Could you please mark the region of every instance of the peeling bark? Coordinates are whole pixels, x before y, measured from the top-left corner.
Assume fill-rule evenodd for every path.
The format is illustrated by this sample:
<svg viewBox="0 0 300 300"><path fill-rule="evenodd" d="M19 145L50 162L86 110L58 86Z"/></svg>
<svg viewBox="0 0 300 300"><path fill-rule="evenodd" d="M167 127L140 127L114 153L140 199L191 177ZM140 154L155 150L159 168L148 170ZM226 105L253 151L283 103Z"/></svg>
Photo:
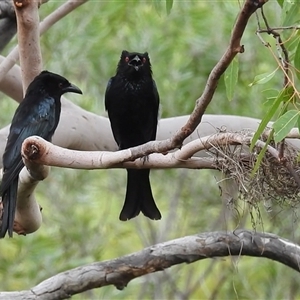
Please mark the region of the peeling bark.
<svg viewBox="0 0 300 300"><path fill-rule="evenodd" d="M115 259L101 262L97 262L60 273L42 282L29 290L17 292L6 292L0 293L0 299L9 299L20 300L28 299L51 300L66 299L74 295L91 289L98 288L109 285L113 285L118 289L122 290L127 286L130 281L141 276L163 270L182 263L193 263L204 259L211 258L231 256L249 256L261 258L267 258L281 263L299 272L300 270L300 247L292 242L270 233L261 233L242 229L231 232L208 232L176 239L148 247L140 251Z"/></svg>

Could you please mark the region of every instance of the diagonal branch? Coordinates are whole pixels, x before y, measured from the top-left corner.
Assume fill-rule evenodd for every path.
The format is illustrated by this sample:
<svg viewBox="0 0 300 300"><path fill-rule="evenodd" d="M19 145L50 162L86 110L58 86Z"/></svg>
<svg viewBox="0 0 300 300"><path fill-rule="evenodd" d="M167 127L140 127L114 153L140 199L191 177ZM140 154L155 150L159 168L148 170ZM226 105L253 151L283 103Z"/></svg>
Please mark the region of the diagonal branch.
<svg viewBox="0 0 300 300"><path fill-rule="evenodd" d="M233 28L229 44L229 46L221 58L211 72L209 76L202 95L196 101L195 107L186 124L173 136L170 139L157 143L150 142L145 144L143 156L155 152L163 153L176 148L181 147L184 140L194 131L201 121L207 107L212 99L220 78L236 55L244 52L244 46L240 45L241 39L247 25L249 19L256 10L264 5L269 0L246 0L237 18L237 20ZM134 158L141 157L140 152L133 153Z"/></svg>
<svg viewBox="0 0 300 300"><path fill-rule="evenodd" d="M0 293L0 299L26 299L53 300L70 298L70 296L92 289L110 285L114 285L118 289L122 290L127 286L130 281L141 276L163 270L175 265L183 263L191 263L208 258L232 256L250 256L270 259L281 263L299 272L300 272L300 247L292 242L270 233L260 233L242 229L232 232L225 232L219 231L202 233L184 237L151 246L137 252L115 259L101 262L97 262L72 269L58 274L46 280L29 290L17 292L4 292Z"/></svg>

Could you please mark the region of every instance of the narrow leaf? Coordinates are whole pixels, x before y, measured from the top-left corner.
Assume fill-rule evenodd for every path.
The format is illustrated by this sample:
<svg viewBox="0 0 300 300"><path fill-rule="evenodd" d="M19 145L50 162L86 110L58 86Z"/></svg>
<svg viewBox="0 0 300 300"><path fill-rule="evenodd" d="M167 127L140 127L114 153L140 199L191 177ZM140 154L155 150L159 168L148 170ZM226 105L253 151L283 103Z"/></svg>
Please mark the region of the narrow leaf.
<svg viewBox="0 0 300 300"><path fill-rule="evenodd" d="M271 119L275 114L279 106L283 101L284 97L284 91L286 90L282 90L281 92L276 99L275 99L273 104L267 112L265 116L262 120L259 126L252 139L250 150L252 151L253 148L256 142L259 138L265 129L267 125Z"/></svg>
<svg viewBox="0 0 300 300"><path fill-rule="evenodd" d="M275 142L279 142L283 140L291 130L291 129L295 127L296 124L299 117L299 111L297 110L289 110L284 114L277 120L275 121L273 125L274 133L274 140Z"/></svg>
<svg viewBox="0 0 300 300"><path fill-rule="evenodd" d="M268 146L273 136L273 130L272 130L264 146L260 152L257 158L253 169L251 173L251 176L254 176L258 169L265 154Z"/></svg>
<svg viewBox="0 0 300 300"><path fill-rule="evenodd" d="M166 10L168 15L169 15L173 6L173 0L166 0Z"/></svg>
<svg viewBox="0 0 300 300"><path fill-rule="evenodd" d="M283 4L284 0L277 0L277 1L281 8L283 7Z"/></svg>
<svg viewBox="0 0 300 300"><path fill-rule="evenodd" d="M233 98L234 94L238 79L239 63L237 58L234 58L229 66L225 72L224 79L226 90L227 97L230 102Z"/></svg>
<svg viewBox="0 0 300 300"><path fill-rule="evenodd" d="M294 63L296 70L296 75L299 80L300 80L300 40L299 42L295 52Z"/></svg>
<svg viewBox="0 0 300 300"><path fill-rule="evenodd" d="M286 14L283 20L283 26L290 26L296 24L300 19L300 8L299 1L298 0L291 2L292 1L287 1L285 7L285 9L283 9L283 13L287 13ZM290 8L287 10L288 6Z"/></svg>
<svg viewBox="0 0 300 300"><path fill-rule="evenodd" d="M161 1L159 0L152 0L152 2L156 11L158 14L159 16L161 13Z"/></svg>
<svg viewBox="0 0 300 300"><path fill-rule="evenodd" d="M285 46L290 52L295 50L297 47L300 40L300 34L299 30L295 30L292 34L284 34L286 35Z"/></svg>
<svg viewBox="0 0 300 300"><path fill-rule="evenodd" d="M299 133L300 133L300 115L297 120L297 125Z"/></svg>
<svg viewBox="0 0 300 300"><path fill-rule="evenodd" d="M269 109L273 104L277 97L280 91L275 89L267 89L262 91L264 100L263 103L262 103L265 109Z"/></svg>
<svg viewBox="0 0 300 300"><path fill-rule="evenodd" d="M266 73L258 75L255 77L253 82L249 84L250 87L257 84L263 84L267 82L272 79L275 74L277 70L276 68L272 73Z"/></svg>

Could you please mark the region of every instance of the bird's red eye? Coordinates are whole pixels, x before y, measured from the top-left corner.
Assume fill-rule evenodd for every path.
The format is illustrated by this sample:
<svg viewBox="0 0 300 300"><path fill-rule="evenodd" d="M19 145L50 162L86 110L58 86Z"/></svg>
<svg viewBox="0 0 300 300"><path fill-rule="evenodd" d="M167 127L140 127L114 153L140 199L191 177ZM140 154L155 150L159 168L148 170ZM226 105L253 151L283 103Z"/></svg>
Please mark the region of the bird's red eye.
<svg viewBox="0 0 300 300"><path fill-rule="evenodd" d="M129 57L127 57L129 56L125 57L125 62L128 62L129 61Z"/></svg>
<svg viewBox="0 0 300 300"><path fill-rule="evenodd" d="M144 62L142 63L146 63L146 58L144 57L142 61Z"/></svg>

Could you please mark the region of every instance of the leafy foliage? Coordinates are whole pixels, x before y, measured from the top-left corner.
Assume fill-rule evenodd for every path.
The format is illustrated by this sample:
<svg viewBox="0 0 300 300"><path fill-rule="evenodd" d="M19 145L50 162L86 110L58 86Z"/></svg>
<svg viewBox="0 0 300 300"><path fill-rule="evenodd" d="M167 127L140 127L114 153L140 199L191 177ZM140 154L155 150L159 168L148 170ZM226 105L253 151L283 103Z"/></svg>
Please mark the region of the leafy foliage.
<svg viewBox="0 0 300 300"><path fill-rule="evenodd" d="M225 83L227 97L230 102L233 98L236 87L238 80L238 72L239 68L238 64L238 60L236 57L231 63L227 70L225 71L225 75L224 79Z"/></svg>
<svg viewBox="0 0 300 300"><path fill-rule="evenodd" d="M276 39L276 44L279 60L275 55L269 42L265 42L265 44L272 55L273 55L278 66L274 72L257 75L250 86L257 84L265 84L274 78L275 73L281 73L283 84L283 89L279 91L272 105L263 118L258 129L253 138L251 146L252 147L261 135L271 119L277 118L273 124L274 134L274 141L279 142L283 140L297 123L299 124L299 108L298 104L300 99L300 94L297 88L295 78L299 77L300 54L299 53L299 31L295 28L297 33L293 32L289 36L287 42L280 43L278 39L278 34L277 30L268 32ZM281 17L283 26L287 26L287 28L283 28L281 29L293 30L293 25L299 23L300 19L299 17L300 9L298 1L291 2L287 1L283 2L279 1L279 5L283 7ZM293 58L294 66L290 64L290 58Z"/></svg>

